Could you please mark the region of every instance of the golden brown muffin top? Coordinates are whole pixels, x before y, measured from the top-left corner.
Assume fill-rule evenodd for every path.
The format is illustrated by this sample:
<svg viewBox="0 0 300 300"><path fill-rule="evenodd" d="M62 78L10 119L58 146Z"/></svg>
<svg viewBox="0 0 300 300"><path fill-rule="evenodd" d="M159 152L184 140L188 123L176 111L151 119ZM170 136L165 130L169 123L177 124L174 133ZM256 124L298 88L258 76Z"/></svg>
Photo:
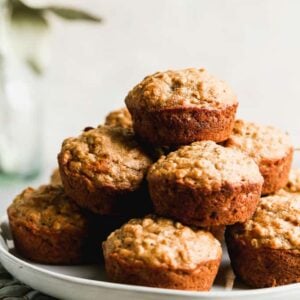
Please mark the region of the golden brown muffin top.
<svg viewBox="0 0 300 300"><path fill-rule="evenodd" d="M59 160L60 168L63 168L66 174L72 176L82 176L87 178L97 186L110 186L122 189L132 188L133 190L139 186L152 162L151 160L138 144L134 138L132 130L119 127L103 126L97 128L88 130L82 133L79 137L66 139L63 143L61 151L59 155Z"/></svg>
<svg viewBox="0 0 300 300"><path fill-rule="evenodd" d="M44 185L37 189L29 188L25 189L21 194L16 197L8 209L8 214L14 221L24 225L29 225L34 229L38 229L43 228L58 231L64 230L69 228L73 228L81 230L87 226L86 220L78 206L66 195L62 186L56 185Z"/></svg>
<svg viewBox="0 0 300 300"><path fill-rule="evenodd" d="M286 133L283 133L280 129L270 126L259 125L254 123L241 120L236 120L232 134L226 142L226 146L242 150L255 159L256 162L259 163L264 160L275 159L281 158L286 156L293 147L289 137Z"/></svg>
<svg viewBox="0 0 300 300"><path fill-rule="evenodd" d="M125 128L132 129L132 119L130 114L127 108L124 107L124 108L119 109L111 112L107 115L105 121L105 125L112 126L117 126Z"/></svg>
<svg viewBox="0 0 300 300"><path fill-rule="evenodd" d="M189 107L194 107L203 108L211 110L230 105L237 105L237 99L234 93L226 83L209 74L205 69L201 69L189 68L190 69L176 70L177 71L171 70L164 72L158 72L152 75L145 77L144 80L137 85L130 91L125 100L127 107L147 108L149 110L156 110L164 108Z"/></svg>
<svg viewBox="0 0 300 300"><path fill-rule="evenodd" d="M252 218L245 223L234 227L234 236L238 239L249 241L253 247L267 247L275 249L296 249L300 250L300 194L284 193L270 196L261 198L261 199L255 213Z"/></svg>
<svg viewBox="0 0 300 300"><path fill-rule="evenodd" d="M59 169L57 169L59 168L55 169L52 173L50 180L50 184L53 185L62 185L61 177L60 176Z"/></svg>
<svg viewBox="0 0 300 300"><path fill-rule="evenodd" d="M166 156L162 156L150 169L148 173L148 180L154 179L157 180L172 180L193 187L197 187L210 190L214 190L218 189L224 184L228 183L236 186L245 183L263 183L263 179L255 162L249 157L243 153L237 150L223 147L211 141L202 141L200 142L195 142L190 145L181 147L176 151L172 152Z"/></svg>
<svg viewBox="0 0 300 300"><path fill-rule="evenodd" d="M210 260L219 259L222 254L222 250L219 241L213 237L211 233L197 229L193 229L171 220L154 216L147 216L142 219L133 219L112 233L103 244L104 251L104 255L116 255L128 261L140 261L152 267L165 267L171 269L184 269L193 270L202 262Z"/></svg>
<svg viewBox="0 0 300 300"><path fill-rule="evenodd" d="M285 188L283 189L286 190L287 192L296 193L300 193L300 169L292 169L290 172L289 176L289 180Z"/></svg>

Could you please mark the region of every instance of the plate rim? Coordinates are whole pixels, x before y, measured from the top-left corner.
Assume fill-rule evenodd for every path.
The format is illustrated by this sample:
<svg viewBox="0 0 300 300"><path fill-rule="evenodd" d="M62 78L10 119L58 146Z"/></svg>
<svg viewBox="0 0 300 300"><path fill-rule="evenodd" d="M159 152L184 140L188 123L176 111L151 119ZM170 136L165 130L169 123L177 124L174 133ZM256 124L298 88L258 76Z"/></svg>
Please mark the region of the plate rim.
<svg viewBox="0 0 300 300"><path fill-rule="evenodd" d="M45 268L34 265L17 257L8 251L5 247L6 243L1 231L0 236L1 241L0 244L0 256L3 256L7 259L36 273L41 273L46 276L50 276L57 279L75 284L82 284L95 287L110 289L116 289L120 291L135 292L151 294L163 294L167 296L172 296L201 297L201 296L209 298L220 297L228 298L232 297L243 296L268 295L279 292L289 292L293 290L300 290L300 283L296 283L277 287L245 290L231 291L192 291L176 290L134 285L125 284L109 282L84 278L80 278L73 276L59 273L45 269ZM9 225L8 218L6 215L0 217L0 224L5 224Z"/></svg>

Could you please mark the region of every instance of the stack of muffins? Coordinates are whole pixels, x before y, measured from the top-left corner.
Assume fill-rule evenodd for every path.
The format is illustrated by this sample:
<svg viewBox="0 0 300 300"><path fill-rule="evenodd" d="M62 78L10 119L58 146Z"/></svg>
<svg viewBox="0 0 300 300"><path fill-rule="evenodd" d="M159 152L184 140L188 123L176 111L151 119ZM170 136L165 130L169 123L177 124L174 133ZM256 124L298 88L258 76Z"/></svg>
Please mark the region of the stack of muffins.
<svg viewBox="0 0 300 300"><path fill-rule="evenodd" d="M278 129L235 119L238 103L236 96L227 84L211 75L205 69L184 69L186 70L159 72L148 76L131 90L125 100L127 107L111 113L106 117L105 124L95 128L87 127L78 137L65 139L58 157L59 170L52 175L50 183L35 190L29 188L17 197L8 209L9 220L16 248L24 257L37 262L55 264L71 264L87 262L103 255L107 276L114 282L187 290L210 290L219 268L222 256L221 241L226 227L225 238L233 269L237 277L252 287L265 287L300 282L300 171L290 171L293 154L293 147L287 135Z"/></svg>

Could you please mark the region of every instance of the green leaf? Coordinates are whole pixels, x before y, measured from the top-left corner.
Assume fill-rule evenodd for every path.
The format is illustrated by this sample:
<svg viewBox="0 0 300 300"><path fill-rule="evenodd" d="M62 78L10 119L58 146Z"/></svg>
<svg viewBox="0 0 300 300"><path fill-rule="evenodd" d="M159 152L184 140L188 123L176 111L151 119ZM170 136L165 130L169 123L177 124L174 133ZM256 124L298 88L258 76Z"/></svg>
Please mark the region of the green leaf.
<svg viewBox="0 0 300 300"><path fill-rule="evenodd" d="M42 75L43 71L43 67L42 66L39 62L35 57L28 57L26 60L26 62L30 69L37 75Z"/></svg>
<svg viewBox="0 0 300 300"><path fill-rule="evenodd" d="M54 6L44 7L45 10L53 13L59 17L60 17L67 20L75 20L73 21L79 20L95 22L99 22L103 21L99 17L86 12L82 10L70 8L60 7Z"/></svg>
<svg viewBox="0 0 300 300"><path fill-rule="evenodd" d="M43 14L43 10L34 9L34 10L27 7L19 7L12 10L8 37L11 51L13 52L30 67L32 71L38 75L40 75L46 64L48 59L48 23Z"/></svg>

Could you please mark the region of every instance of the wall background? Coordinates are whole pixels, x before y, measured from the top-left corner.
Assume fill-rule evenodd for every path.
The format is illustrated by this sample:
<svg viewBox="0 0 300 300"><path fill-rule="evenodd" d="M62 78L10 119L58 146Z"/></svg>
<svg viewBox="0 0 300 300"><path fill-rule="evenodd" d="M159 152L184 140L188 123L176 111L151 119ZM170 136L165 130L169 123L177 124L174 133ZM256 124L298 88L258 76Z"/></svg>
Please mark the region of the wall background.
<svg viewBox="0 0 300 300"><path fill-rule="evenodd" d="M300 82L300 20L299 15L300 1L294 0L129 0L94 0L82 1L71 1L102 16L105 23L96 26L83 23L69 24L55 20L52 35L52 63L43 81L38 96L44 104L44 147L46 176L56 164L56 156L62 140L66 137L78 134L81 129L89 125L93 126L101 123L107 112L123 105L123 100L129 90L146 75L159 70L193 67L205 67L212 73L227 81L236 90L240 103L239 116L250 120L279 126L295 135L300 134L299 116Z"/></svg>

